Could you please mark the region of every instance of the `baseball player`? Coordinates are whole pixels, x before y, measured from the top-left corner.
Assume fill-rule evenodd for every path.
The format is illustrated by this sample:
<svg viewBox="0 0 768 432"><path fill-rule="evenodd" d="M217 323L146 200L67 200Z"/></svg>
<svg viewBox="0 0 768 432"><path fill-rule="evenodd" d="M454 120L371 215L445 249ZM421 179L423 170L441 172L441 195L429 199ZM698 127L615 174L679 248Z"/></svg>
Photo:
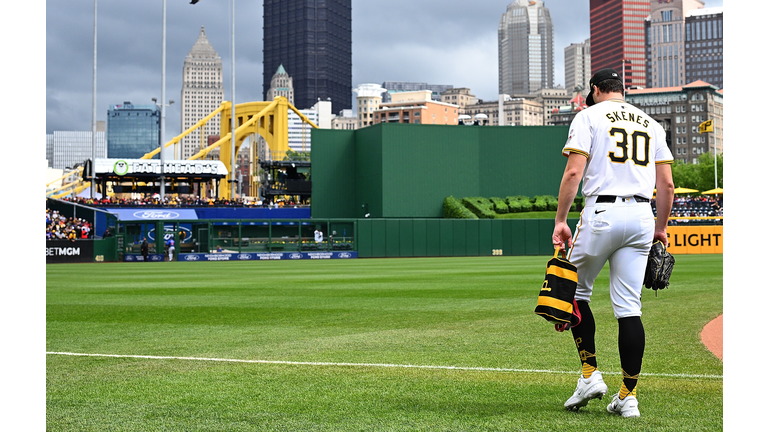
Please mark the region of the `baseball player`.
<svg viewBox="0 0 768 432"><path fill-rule="evenodd" d="M175 242L172 238L167 241L168 251L168 262L173 261L175 252Z"/></svg>
<svg viewBox="0 0 768 432"><path fill-rule="evenodd" d="M595 321L589 305L595 279L608 260L610 267L609 289L613 311L619 325L619 351L623 377L621 388L607 408L609 412L626 417L640 417L636 392L645 344L645 334L641 319L641 292L648 252L655 238L668 245L666 228L672 205L674 187L671 169L673 157L667 145L663 128L646 114L623 100L624 87L618 72L612 69L603 69L596 72L589 82L591 90L586 101L588 108L578 113L572 122L563 153L568 159L560 187L553 239L553 244L562 248L569 246L569 259L578 269L578 281L575 299L581 315L581 323L571 329L582 366L582 373L574 393L564 404L567 409L576 410L588 404L589 400L602 397L608 392L598 368L595 345ZM585 205L573 236L565 220L581 181ZM650 203L655 185L657 192L657 217L655 221Z"/></svg>

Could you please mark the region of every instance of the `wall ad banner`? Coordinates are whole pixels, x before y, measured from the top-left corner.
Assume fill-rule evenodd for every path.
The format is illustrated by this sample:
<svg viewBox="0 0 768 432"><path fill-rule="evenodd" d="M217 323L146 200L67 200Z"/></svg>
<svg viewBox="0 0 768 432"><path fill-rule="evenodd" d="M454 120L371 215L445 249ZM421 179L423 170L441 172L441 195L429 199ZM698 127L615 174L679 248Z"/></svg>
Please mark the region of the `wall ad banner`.
<svg viewBox="0 0 768 432"><path fill-rule="evenodd" d="M71 263L94 262L94 249L92 240L79 240L75 241L59 240L50 240L46 242L46 263Z"/></svg>
<svg viewBox="0 0 768 432"><path fill-rule="evenodd" d="M261 260L288 260L311 259L350 259L359 257L357 251L331 251L327 252L271 252L227 253L183 253L178 255L178 261L185 261L189 262L202 261L238 261ZM127 254L123 257L125 262L142 261L142 256L133 254Z"/></svg>
<svg viewBox="0 0 768 432"><path fill-rule="evenodd" d="M693 254L723 254L723 225L681 226L677 226L668 226L667 232L669 243L667 249L672 255Z"/></svg>

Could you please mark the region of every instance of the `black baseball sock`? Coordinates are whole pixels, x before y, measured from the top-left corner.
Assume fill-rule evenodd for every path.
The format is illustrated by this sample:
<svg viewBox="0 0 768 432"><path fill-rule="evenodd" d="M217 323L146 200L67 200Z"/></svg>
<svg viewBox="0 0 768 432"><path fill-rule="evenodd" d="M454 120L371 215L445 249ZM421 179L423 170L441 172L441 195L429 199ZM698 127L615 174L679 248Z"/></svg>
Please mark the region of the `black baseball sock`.
<svg viewBox="0 0 768 432"><path fill-rule="evenodd" d="M595 333L596 329L594 317L587 301L576 301L581 315L581 321L578 326L570 328L576 345L582 365L582 375L588 379L597 368L597 362L595 352Z"/></svg>
<svg viewBox="0 0 768 432"><path fill-rule="evenodd" d="M623 383L619 393L620 400L630 395L636 395L636 387L641 369L643 354L644 354L645 340L644 328L640 316L628 317L619 319L619 334L618 341L621 364L623 376Z"/></svg>

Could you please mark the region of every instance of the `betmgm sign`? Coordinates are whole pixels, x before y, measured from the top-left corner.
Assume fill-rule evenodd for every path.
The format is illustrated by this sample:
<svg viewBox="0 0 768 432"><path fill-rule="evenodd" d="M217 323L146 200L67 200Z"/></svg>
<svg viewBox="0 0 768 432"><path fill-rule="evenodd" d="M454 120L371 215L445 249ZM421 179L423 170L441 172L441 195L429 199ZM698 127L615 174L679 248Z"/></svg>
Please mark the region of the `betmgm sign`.
<svg viewBox="0 0 768 432"><path fill-rule="evenodd" d="M46 263L73 263L94 262L94 244L92 240L79 240L75 241L61 240L48 240L46 243Z"/></svg>

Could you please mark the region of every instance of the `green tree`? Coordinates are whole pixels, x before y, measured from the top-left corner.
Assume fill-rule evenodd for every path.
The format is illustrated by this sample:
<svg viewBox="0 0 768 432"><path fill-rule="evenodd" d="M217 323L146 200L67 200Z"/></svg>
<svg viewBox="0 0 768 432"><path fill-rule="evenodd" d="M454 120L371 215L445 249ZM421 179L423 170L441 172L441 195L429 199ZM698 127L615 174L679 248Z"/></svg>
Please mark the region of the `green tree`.
<svg viewBox="0 0 768 432"><path fill-rule="evenodd" d="M682 187L695 189L695 184L697 183L696 176L696 165L692 164L685 164L675 161L672 165L673 180L676 187Z"/></svg>
<svg viewBox="0 0 768 432"><path fill-rule="evenodd" d="M716 188L723 188L723 157L722 153L717 155L717 184L715 184L715 158L711 153L707 152L700 156L698 160L699 172L697 190L704 191Z"/></svg>
<svg viewBox="0 0 768 432"><path fill-rule="evenodd" d="M310 161L310 151L298 151L288 150L283 160L286 161Z"/></svg>
<svg viewBox="0 0 768 432"><path fill-rule="evenodd" d="M717 186L715 182L714 156L708 152L699 156L697 164L681 164L676 161L672 164L673 178L676 187L684 187L704 191L723 186L723 154L717 154Z"/></svg>

